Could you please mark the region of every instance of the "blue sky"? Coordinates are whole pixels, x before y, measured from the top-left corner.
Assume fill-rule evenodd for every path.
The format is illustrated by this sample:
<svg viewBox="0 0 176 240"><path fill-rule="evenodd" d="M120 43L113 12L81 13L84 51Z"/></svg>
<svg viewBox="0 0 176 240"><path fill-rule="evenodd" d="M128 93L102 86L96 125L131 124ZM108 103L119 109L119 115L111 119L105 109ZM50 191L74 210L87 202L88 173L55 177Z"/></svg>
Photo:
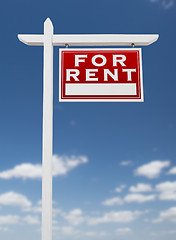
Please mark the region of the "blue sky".
<svg viewBox="0 0 176 240"><path fill-rule="evenodd" d="M175 239L176 205L176 163L175 158L176 154L175 141L176 143L175 76L176 34L174 30L174 26L176 19L175 0L112 0L40 1L8 1L1 2L0 15L1 36L0 41L1 50L0 59L0 171L0 239L6 240L15 239L40 239L41 203L41 170L42 116L42 63L43 51L42 47L28 47L17 40L17 33L43 34L43 23L48 16L52 19L55 33L71 34L132 33L154 33L161 34L157 43L143 48L143 66L145 103L58 103L59 68L58 63L59 47L54 47L54 123L53 190L53 240L66 239L118 239L122 240Z"/></svg>

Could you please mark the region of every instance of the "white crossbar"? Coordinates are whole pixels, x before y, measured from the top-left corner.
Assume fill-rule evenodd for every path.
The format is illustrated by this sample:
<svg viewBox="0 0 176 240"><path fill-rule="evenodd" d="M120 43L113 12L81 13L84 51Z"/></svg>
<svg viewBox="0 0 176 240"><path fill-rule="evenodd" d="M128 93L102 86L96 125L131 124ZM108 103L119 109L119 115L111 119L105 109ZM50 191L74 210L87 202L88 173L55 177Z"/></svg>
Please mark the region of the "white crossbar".
<svg viewBox="0 0 176 240"><path fill-rule="evenodd" d="M53 46L64 46L67 44L70 46L131 46L129 45L134 44L137 46L147 46L153 43L158 40L159 36L158 34L146 34L142 35L134 34L100 34L96 34L70 35L71 34L66 35L62 35L54 34L53 37ZM44 39L43 35L33 35L19 34L18 37L20 41L28 45L35 46L42 46L44 41Z"/></svg>

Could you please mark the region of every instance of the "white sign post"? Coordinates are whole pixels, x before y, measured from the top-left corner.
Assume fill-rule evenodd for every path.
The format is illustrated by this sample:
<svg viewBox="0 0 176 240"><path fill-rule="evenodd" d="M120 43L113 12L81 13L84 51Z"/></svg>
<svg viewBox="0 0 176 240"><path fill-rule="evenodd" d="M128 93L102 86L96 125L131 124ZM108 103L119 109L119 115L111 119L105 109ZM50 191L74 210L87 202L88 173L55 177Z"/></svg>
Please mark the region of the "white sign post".
<svg viewBox="0 0 176 240"><path fill-rule="evenodd" d="M59 35L53 34L53 26L51 21L48 17L44 23L44 34L40 35L35 35L19 34L18 37L20 41L28 45L35 46L44 46L44 57L43 80L43 144L42 167L42 240L52 240L52 163L53 141L53 46L145 46L149 45L153 43L158 40L159 34L134 35L114 34L105 34L94 35L90 34L78 35Z"/></svg>
<svg viewBox="0 0 176 240"><path fill-rule="evenodd" d="M42 240L48 240L52 239L52 164L53 142L53 43L52 45L53 37L53 27L51 22L48 18L44 24L44 58L43 81L43 147L42 176Z"/></svg>

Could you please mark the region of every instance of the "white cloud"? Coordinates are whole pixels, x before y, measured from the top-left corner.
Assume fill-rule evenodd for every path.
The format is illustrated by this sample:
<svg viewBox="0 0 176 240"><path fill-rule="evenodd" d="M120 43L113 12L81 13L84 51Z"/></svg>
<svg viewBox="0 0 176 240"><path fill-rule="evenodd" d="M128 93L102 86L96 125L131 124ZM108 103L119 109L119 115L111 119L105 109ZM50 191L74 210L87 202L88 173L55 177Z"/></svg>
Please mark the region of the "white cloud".
<svg viewBox="0 0 176 240"><path fill-rule="evenodd" d="M23 217L16 215L3 215L5 216L0 215L0 225L16 224L23 223L32 225L30 224L40 224L40 220L39 220L38 216L34 216L28 215L24 217Z"/></svg>
<svg viewBox="0 0 176 240"><path fill-rule="evenodd" d="M175 235L176 234L176 230L169 230L167 231L152 232L151 235L153 236L157 236L170 235Z"/></svg>
<svg viewBox="0 0 176 240"><path fill-rule="evenodd" d="M169 174L176 174L176 167L174 167L170 169L168 173Z"/></svg>
<svg viewBox="0 0 176 240"><path fill-rule="evenodd" d="M130 202L134 202L141 203L155 200L156 196L155 195L151 195L135 194L129 194L125 196L124 201L130 203Z"/></svg>
<svg viewBox="0 0 176 240"><path fill-rule="evenodd" d="M162 5L164 7L162 8L168 9L174 6L174 0L150 0L150 2L154 3L158 3Z"/></svg>
<svg viewBox="0 0 176 240"><path fill-rule="evenodd" d="M52 228L55 230L59 230L60 231L62 235L74 236L76 235L82 238L85 237L104 237L108 235L108 233L103 231L90 231L92 230L88 231L82 231L78 229L77 229L73 226L64 226L60 227L56 227Z"/></svg>
<svg viewBox="0 0 176 240"><path fill-rule="evenodd" d="M70 124L73 128L76 124L76 121L75 120L71 120L70 123Z"/></svg>
<svg viewBox="0 0 176 240"><path fill-rule="evenodd" d="M116 212L114 211L110 211L112 212L105 213L103 216L95 218L89 218L88 220L88 224L90 225L94 225L102 223L125 223L134 221L136 218L142 214L142 212L136 211L120 211Z"/></svg>
<svg viewBox="0 0 176 240"><path fill-rule="evenodd" d="M42 211L42 207L41 204L42 206L42 201L38 201L37 205L35 206L28 207L22 208L22 211L28 213L40 213L40 215ZM52 212L53 218L57 216L58 214L61 215L63 214L61 213L63 213L61 209L53 207L52 208ZM53 202L53 206L55 204L54 200Z"/></svg>
<svg viewBox="0 0 176 240"><path fill-rule="evenodd" d="M23 163L21 164L16 166L12 169L0 172L0 178L5 179L18 178L22 178L24 179L29 178L33 179L37 178L41 178L42 174L42 169L40 164Z"/></svg>
<svg viewBox="0 0 176 240"><path fill-rule="evenodd" d="M133 164L132 161L128 160L129 161L123 161L119 164L122 166L129 166Z"/></svg>
<svg viewBox="0 0 176 240"><path fill-rule="evenodd" d="M148 192L152 191L152 187L150 184L140 183L139 183L135 186L131 186L129 189L130 192Z"/></svg>
<svg viewBox="0 0 176 240"><path fill-rule="evenodd" d="M125 202L128 203L134 202L141 203L155 200L156 199L156 195L152 194L148 195L145 195L137 192L144 192L148 191L152 189L150 185L140 184L136 186L138 187L131 186L133 187L130 187L130 191L134 192L136 193L132 193L128 194L123 198L117 197L107 199L101 203L103 204L101 205L110 206L121 205L125 203Z"/></svg>
<svg viewBox="0 0 176 240"><path fill-rule="evenodd" d="M54 217L59 214L60 215L63 213L61 209L57 208L52 208L53 213L52 211L53 217Z"/></svg>
<svg viewBox="0 0 176 240"><path fill-rule="evenodd" d="M2 232L6 232L10 230L6 227L0 227L0 231Z"/></svg>
<svg viewBox="0 0 176 240"><path fill-rule="evenodd" d="M164 211L161 211L158 218L153 220L154 223L162 222L163 221L168 220L166 221L176 222L176 207L173 207L169 209Z"/></svg>
<svg viewBox="0 0 176 240"><path fill-rule="evenodd" d="M74 156L70 157L64 156L60 157L56 155L54 155L53 158L53 176L61 175L65 175L68 172L75 168L81 164L84 164L88 162L88 160L86 156Z"/></svg>
<svg viewBox="0 0 176 240"><path fill-rule="evenodd" d="M85 217L84 219L82 211L81 209L75 209L73 210L66 214L67 213L62 213L62 215L70 224L75 226L79 225L85 221Z"/></svg>
<svg viewBox="0 0 176 240"><path fill-rule="evenodd" d="M172 234L170 235L174 234L175 235L176 234L176 230L168 230L170 231L166 231L166 235L168 234Z"/></svg>
<svg viewBox="0 0 176 240"><path fill-rule="evenodd" d="M1 216L0 214L0 222L1 226L3 224L15 224L19 223L20 217L16 215L9 215Z"/></svg>
<svg viewBox="0 0 176 240"><path fill-rule="evenodd" d="M16 166L12 169L0 172L0 178L5 179L17 178L28 179L26 178L33 179L40 179L42 175L42 168L41 164L22 163L22 164ZM84 164L88 162L88 160L86 156L72 156L70 157L66 156L62 156L54 155L53 158L53 176L64 175L78 166L82 164Z"/></svg>
<svg viewBox="0 0 176 240"><path fill-rule="evenodd" d="M95 231L89 231L85 232L82 232L83 235L90 237L104 237L108 235L107 233L103 231L99 232Z"/></svg>
<svg viewBox="0 0 176 240"><path fill-rule="evenodd" d="M22 209L23 212L27 212L40 213L42 212L42 207L37 207L39 206L35 207L26 207Z"/></svg>
<svg viewBox="0 0 176 240"><path fill-rule="evenodd" d="M103 202L102 201L102 205L108 206L121 205L123 204L123 200L122 199L118 197L116 197L108 199Z"/></svg>
<svg viewBox="0 0 176 240"><path fill-rule="evenodd" d="M115 233L118 235L123 235L131 233L131 229L129 228L119 228L115 230Z"/></svg>
<svg viewBox="0 0 176 240"><path fill-rule="evenodd" d="M159 195L159 199L162 200L176 200L176 181L174 182L166 181L168 182L164 182L156 185L156 190L160 193Z"/></svg>
<svg viewBox="0 0 176 240"><path fill-rule="evenodd" d="M95 231L89 231L85 232L85 235L89 237L92 237L97 236L97 232Z"/></svg>
<svg viewBox="0 0 176 240"><path fill-rule="evenodd" d="M122 184L124 185L120 185L122 186L116 188L115 191L119 193L122 192L123 189L126 188L126 185Z"/></svg>
<svg viewBox="0 0 176 240"><path fill-rule="evenodd" d="M76 229L72 226L64 226L62 227L61 227L58 229L62 231L60 232L64 235L73 236L73 235L77 235L81 232L80 231Z"/></svg>
<svg viewBox="0 0 176 240"><path fill-rule="evenodd" d="M12 191L13 192L8 192L0 195L0 205L11 206L21 207L22 208L29 207L33 204L26 198L27 197L21 194L17 193L16 193Z"/></svg>
<svg viewBox="0 0 176 240"><path fill-rule="evenodd" d="M39 220L38 216L33 216L29 215L25 217L24 216L23 221L26 222L28 224L40 224L40 220Z"/></svg>
<svg viewBox="0 0 176 240"><path fill-rule="evenodd" d="M149 163L141 166L136 169L135 171L135 175L139 176L143 176L148 178L151 179L159 177L160 173L162 172L163 168L171 166L170 165L170 161L153 161Z"/></svg>

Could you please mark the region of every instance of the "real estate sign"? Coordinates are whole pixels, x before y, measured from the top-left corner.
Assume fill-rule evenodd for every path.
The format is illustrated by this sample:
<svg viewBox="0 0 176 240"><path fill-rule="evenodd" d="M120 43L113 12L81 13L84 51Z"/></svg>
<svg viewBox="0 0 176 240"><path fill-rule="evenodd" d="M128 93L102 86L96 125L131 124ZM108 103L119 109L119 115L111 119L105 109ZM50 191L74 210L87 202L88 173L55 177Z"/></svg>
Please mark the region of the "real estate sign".
<svg viewBox="0 0 176 240"><path fill-rule="evenodd" d="M70 49L60 49L59 74L59 101L64 102L115 102L143 102L143 88L142 65L141 49L135 48L119 48L113 49L109 48L103 49L98 48L78 49Z"/></svg>

